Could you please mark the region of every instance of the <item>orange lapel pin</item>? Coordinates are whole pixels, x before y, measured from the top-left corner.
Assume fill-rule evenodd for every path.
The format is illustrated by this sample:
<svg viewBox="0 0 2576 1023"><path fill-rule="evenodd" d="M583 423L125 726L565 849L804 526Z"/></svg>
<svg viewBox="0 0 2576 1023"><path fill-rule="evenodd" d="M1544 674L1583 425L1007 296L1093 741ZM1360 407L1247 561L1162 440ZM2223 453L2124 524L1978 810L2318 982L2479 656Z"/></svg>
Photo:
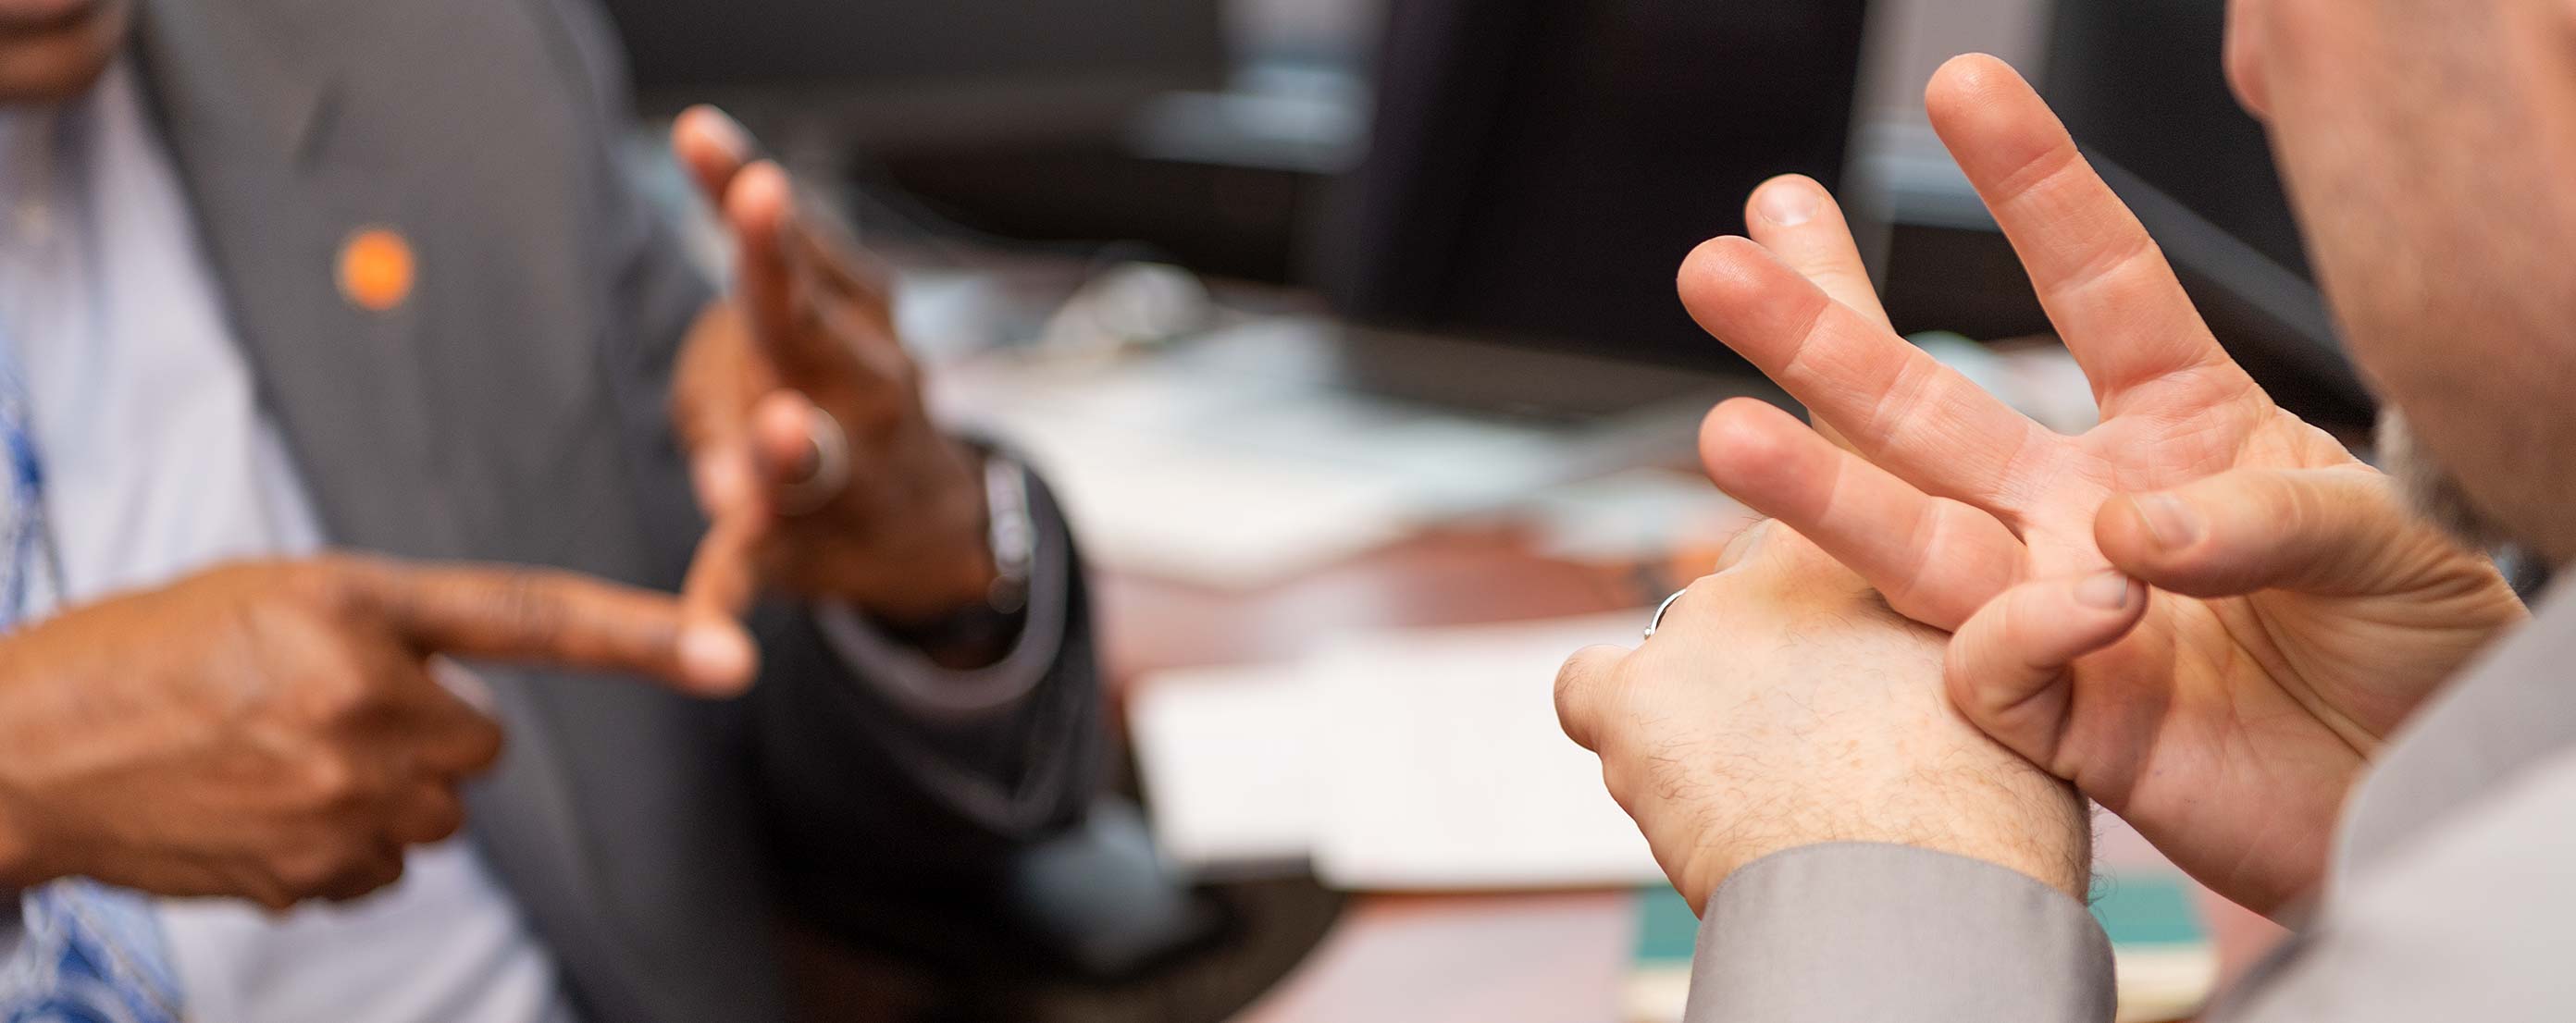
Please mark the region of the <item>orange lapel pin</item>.
<svg viewBox="0 0 2576 1023"><path fill-rule="evenodd" d="M341 244L336 269L337 284L345 299L358 308L377 313L387 312L405 302L415 283L416 263L412 247L401 233L389 227L373 226L355 231Z"/></svg>

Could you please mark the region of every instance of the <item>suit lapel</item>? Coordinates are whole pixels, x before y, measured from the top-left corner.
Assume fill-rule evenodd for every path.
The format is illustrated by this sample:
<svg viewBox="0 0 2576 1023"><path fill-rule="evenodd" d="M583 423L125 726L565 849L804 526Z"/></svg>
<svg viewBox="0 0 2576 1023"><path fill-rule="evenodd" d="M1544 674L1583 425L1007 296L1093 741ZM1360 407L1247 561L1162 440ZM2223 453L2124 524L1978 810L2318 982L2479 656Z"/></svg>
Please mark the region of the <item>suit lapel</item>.
<svg viewBox="0 0 2576 1023"><path fill-rule="evenodd" d="M338 277L343 248L359 231L410 221L398 181L363 166L364 154L327 152L338 73L307 40L323 38L348 6L310 0L211 3L146 2L138 30L138 48L173 157L189 189L203 244L226 296L235 336L306 477L333 540L422 558L463 554L459 526L431 492L440 457L421 377L420 310L409 304L372 312L344 297Z"/></svg>
<svg viewBox="0 0 2576 1023"><path fill-rule="evenodd" d="M457 509L458 490L491 482L454 471L425 369L432 356L419 300L372 312L348 296L338 278L343 251L359 231L428 228L401 168L355 144L336 145L332 126L340 74L323 56L339 25L369 6L321 0L144 1L136 45L166 141L191 200L203 245L267 412L278 421L332 543L419 558L455 558L478 554ZM513 734L507 757L469 792L478 844L524 903L569 897L581 906L592 882L573 829L577 801L566 783L553 722L524 672L486 670ZM591 913L540 914L557 927L584 927ZM576 936L551 933L559 945Z"/></svg>

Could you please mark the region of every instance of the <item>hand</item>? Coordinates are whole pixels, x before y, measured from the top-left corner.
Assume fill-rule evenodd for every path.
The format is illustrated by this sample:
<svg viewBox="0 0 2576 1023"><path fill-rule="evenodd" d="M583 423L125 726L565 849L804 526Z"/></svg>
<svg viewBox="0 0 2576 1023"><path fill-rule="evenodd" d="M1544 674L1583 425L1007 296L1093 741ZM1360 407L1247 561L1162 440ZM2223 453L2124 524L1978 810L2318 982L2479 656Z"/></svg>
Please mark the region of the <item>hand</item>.
<svg viewBox="0 0 2576 1023"><path fill-rule="evenodd" d="M1721 488L1804 532L1919 622L1958 632L1947 659L1953 701L1982 728L2122 816L2205 884L2249 907L2270 912L2318 881L2341 802L2383 737L2472 654L2526 613L2489 561L2408 514L2383 478L2326 435L2278 408L2215 343L2151 239L2083 160L2044 103L2000 61L1973 56L1945 66L1928 93L1933 122L2015 246L2055 324L2095 388L2102 424L2077 438L2043 430L1892 334L1875 308L1838 212L1812 182L1783 178L1757 192L1748 215L1760 242L1720 238L1694 252L1680 276L1683 299L1699 322L1809 406L1850 451L1766 406L1734 402L1713 411L1701 438L1704 461ZM2100 601L2126 574L2161 590L2150 600Z"/></svg>
<svg viewBox="0 0 2576 1023"><path fill-rule="evenodd" d="M819 218L800 212L786 174L771 161L751 159L751 143L735 123L710 107L685 112L674 126L673 147L736 237L737 263L733 301L709 311L680 356L673 394L674 422L690 458L701 504L712 520L683 589L693 607L709 614L739 615L764 584L807 598L836 599L898 623L931 619L983 600L997 573L988 544L980 458L932 424L919 393L916 368L897 340L887 293L878 272ZM818 470L815 425L837 429L848 454L847 484L808 507L798 507L795 492Z"/></svg>
<svg viewBox="0 0 2576 1023"><path fill-rule="evenodd" d="M1858 578L1783 524L1758 525L1730 545L1717 573L1694 583L1641 648L1593 647L1573 655L1556 679L1558 715L1571 738L1600 755L1607 787L1643 830L1660 864L1696 910L1736 868L1776 851L1828 841L1883 841L1976 857L2010 867L2081 899L2089 881L2087 810L2066 786L1984 735L1950 708L1941 690L1943 634L1897 616Z"/></svg>
<svg viewBox="0 0 2576 1023"><path fill-rule="evenodd" d="M306 897L355 898L398 879L405 846L444 839L462 824L455 784L492 763L503 741L499 726L432 679L432 655L543 661L571 667L644 673L699 695L738 691L751 678L753 649L738 629L684 630L676 600L568 575L482 567L415 567L388 561L329 558L220 567L157 590L103 599L0 639L0 838L0 884L21 888L72 874L170 896L242 896L280 910Z"/></svg>

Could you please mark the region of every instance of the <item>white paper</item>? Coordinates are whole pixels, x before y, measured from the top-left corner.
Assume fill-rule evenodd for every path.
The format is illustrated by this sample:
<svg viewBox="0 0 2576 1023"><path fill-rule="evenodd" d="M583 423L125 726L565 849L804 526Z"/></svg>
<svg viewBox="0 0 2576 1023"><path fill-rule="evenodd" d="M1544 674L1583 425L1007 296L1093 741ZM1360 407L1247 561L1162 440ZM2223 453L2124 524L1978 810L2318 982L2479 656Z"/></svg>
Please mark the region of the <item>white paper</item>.
<svg viewBox="0 0 2576 1023"><path fill-rule="evenodd" d="M1297 664L1186 670L1164 673L1137 687L1129 703L1129 724L1157 843L1163 855L1176 865L1202 874L1240 875L1276 865L1301 869L1311 851L1321 812L1322 786L1318 762L1305 747L1321 725L1315 719L1319 689Z"/></svg>
<svg viewBox="0 0 2576 1023"><path fill-rule="evenodd" d="M1583 646L1599 643L1635 644L1647 611L1534 623L1387 634L1336 645L1317 666L1341 754L1327 762L1326 807L1315 855L1316 873L1335 888L1401 890L1541 888L1625 886L1663 879L1643 837L1605 789L1597 758L1565 737L1553 710L1553 679L1564 658Z"/></svg>
<svg viewBox="0 0 2576 1023"><path fill-rule="evenodd" d="M1567 740L1554 718L1552 686L1556 669L1572 651L1597 642L1634 644L1646 610L1617 614L1504 625L1364 634L1333 641L1316 657L1292 664L1169 672L1141 681L1129 712L1159 844L1172 861L1205 874L1309 857L1327 885L1354 890L1471 890L1624 886L1662 878L1634 824L1606 793L1596 757Z"/></svg>

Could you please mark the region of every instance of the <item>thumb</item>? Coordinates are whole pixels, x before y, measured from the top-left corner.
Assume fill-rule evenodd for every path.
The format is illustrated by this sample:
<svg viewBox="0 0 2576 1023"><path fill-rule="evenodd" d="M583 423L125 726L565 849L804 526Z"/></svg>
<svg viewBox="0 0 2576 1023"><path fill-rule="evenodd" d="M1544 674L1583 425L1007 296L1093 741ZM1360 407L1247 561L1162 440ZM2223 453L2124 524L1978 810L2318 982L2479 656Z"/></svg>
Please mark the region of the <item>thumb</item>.
<svg viewBox="0 0 2576 1023"><path fill-rule="evenodd" d="M680 601L684 613L692 622L720 622L737 620L747 611L759 591L761 579L756 564L757 552L769 534L770 516L765 504L753 503L715 517L702 538L684 578Z"/></svg>
<svg viewBox="0 0 2576 1023"><path fill-rule="evenodd" d="M1981 730L2025 758L2052 768L2071 708L2071 689L2067 673L2074 660L2118 641L2142 618L2148 600L2147 588L2115 570L2085 576L2027 582L2009 590L1986 605L1954 634L1945 661L1945 684L1953 704Z"/></svg>
<svg viewBox="0 0 2576 1023"><path fill-rule="evenodd" d="M2323 469L2229 471L2167 491L2114 498L2097 512L2094 535L2101 551L2115 566L2156 587L2195 597L2236 596L2274 587L2334 597L2389 592L2407 587L2416 568L2457 554L2452 542L2409 513L2386 476L2363 467Z"/></svg>

